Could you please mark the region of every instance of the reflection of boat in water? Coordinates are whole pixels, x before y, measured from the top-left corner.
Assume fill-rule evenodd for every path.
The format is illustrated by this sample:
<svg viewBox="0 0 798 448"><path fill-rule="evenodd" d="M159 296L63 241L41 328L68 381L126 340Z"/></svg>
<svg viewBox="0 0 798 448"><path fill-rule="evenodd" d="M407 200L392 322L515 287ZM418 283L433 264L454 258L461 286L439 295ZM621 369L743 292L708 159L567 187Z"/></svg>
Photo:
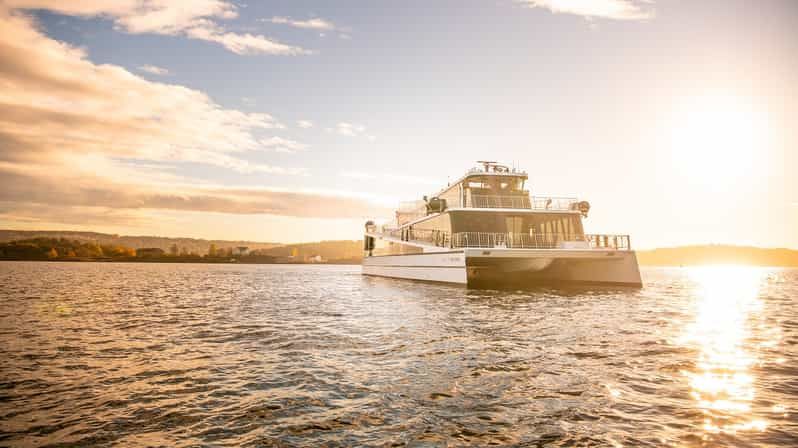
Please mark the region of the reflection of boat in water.
<svg viewBox="0 0 798 448"><path fill-rule="evenodd" d="M543 283L588 283L642 286L635 252L631 251L629 235L593 235L584 233L582 219L588 215L589 203L572 198L534 197L525 188L527 173L490 162L480 162L482 167L473 169L431 198L403 205L396 213L396 220L392 224L379 226L370 221L365 224L363 273L369 275L464 284L471 286L497 286Z"/></svg>

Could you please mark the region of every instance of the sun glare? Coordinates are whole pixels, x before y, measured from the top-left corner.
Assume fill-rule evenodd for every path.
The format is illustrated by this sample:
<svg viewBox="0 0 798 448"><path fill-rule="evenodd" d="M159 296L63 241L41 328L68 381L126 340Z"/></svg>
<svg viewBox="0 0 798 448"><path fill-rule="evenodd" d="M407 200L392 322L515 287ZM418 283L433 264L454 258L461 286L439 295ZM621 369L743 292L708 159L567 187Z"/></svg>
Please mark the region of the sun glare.
<svg viewBox="0 0 798 448"><path fill-rule="evenodd" d="M762 151L766 146L766 120L757 112L753 106L740 99L730 95L705 95L691 99L679 113L672 130L671 155L678 170L688 181L703 184L713 189L721 189L740 179L757 164L757 159L762 157Z"/></svg>
<svg viewBox="0 0 798 448"><path fill-rule="evenodd" d="M756 395L755 376L750 367L760 361L760 354L747 347L751 326L757 323L763 304L759 297L759 290L765 271L759 268L740 266L707 266L690 269L690 278L695 283L696 309L695 321L688 326L682 342L697 349L699 354L694 371L683 372L688 379L692 396L704 413L704 429L708 432L733 432L751 430L763 431L768 423L751 415L751 405ZM776 342L779 334L769 334L774 340L766 342Z"/></svg>

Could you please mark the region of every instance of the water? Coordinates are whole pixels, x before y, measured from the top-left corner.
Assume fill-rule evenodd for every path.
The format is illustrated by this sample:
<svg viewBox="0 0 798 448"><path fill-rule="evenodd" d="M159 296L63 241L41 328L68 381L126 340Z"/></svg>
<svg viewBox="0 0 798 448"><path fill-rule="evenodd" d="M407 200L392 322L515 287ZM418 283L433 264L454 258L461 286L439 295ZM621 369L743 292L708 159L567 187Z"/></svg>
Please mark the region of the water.
<svg viewBox="0 0 798 448"><path fill-rule="evenodd" d="M798 446L798 270L727 267L684 269L644 269L644 290L540 290L529 292L472 291L461 288L360 276L358 266L309 266L57 263L2 262L0 274L0 445L238 446Z"/></svg>

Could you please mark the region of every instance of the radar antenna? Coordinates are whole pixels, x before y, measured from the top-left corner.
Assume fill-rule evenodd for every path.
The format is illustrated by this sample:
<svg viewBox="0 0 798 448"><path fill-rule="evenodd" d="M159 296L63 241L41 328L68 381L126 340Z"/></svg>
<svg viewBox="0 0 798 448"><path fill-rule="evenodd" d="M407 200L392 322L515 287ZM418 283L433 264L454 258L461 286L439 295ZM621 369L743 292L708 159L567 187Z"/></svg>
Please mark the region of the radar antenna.
<svg viewBox="0 0 798 448"><path fill-rule="evenodd" d="M510 173L510 168L504 165L500 165L495 161L478 161L476 162L482 164L484 168L484 172L506 173Z"/></svg>
<svg viewBox="0 0 798 448"><path fill-rule="evenodd" d="M482 164L484 168L484 172L489 172L489 168L492 166L494 166L498 163L495 161L477 161L477 163Z"/></svg>

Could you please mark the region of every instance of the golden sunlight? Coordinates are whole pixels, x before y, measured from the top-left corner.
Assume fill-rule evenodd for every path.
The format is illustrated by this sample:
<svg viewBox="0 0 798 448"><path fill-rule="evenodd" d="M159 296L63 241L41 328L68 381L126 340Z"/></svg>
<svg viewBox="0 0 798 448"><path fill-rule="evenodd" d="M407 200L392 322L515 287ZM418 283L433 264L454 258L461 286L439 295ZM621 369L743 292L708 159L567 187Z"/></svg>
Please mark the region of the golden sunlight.
<svg viewBox="0 0 798 448"><path fill-rule="evenodd" d="M705 414L703 429L708 432L726 432L731 433L748 430L764 430L768 423L751 415L751 404L755 396L755 379L750 367L758 361L758 354L745 347L751 327L759 316L763 305L758 296L760 285L766 273L763 269L741 266L707 266L690 269L690 277L695 284L695 294L697 298L695 321L688 327L682 342L699 350L699 355L694 372L683 372L689 380L692 396Z"/></svg>
<svg viewBox="0 0 798 448"><path fill-rule="evenodd" d="M673 127L671 145L673 162L687 180L705 185L714 190L725 187L737 181L759 163L762 156L761 148L766 147L768 135L767 128L767 119L752 106L742 99L728 94L709 94L693 98L679 111Z"/></svg>

